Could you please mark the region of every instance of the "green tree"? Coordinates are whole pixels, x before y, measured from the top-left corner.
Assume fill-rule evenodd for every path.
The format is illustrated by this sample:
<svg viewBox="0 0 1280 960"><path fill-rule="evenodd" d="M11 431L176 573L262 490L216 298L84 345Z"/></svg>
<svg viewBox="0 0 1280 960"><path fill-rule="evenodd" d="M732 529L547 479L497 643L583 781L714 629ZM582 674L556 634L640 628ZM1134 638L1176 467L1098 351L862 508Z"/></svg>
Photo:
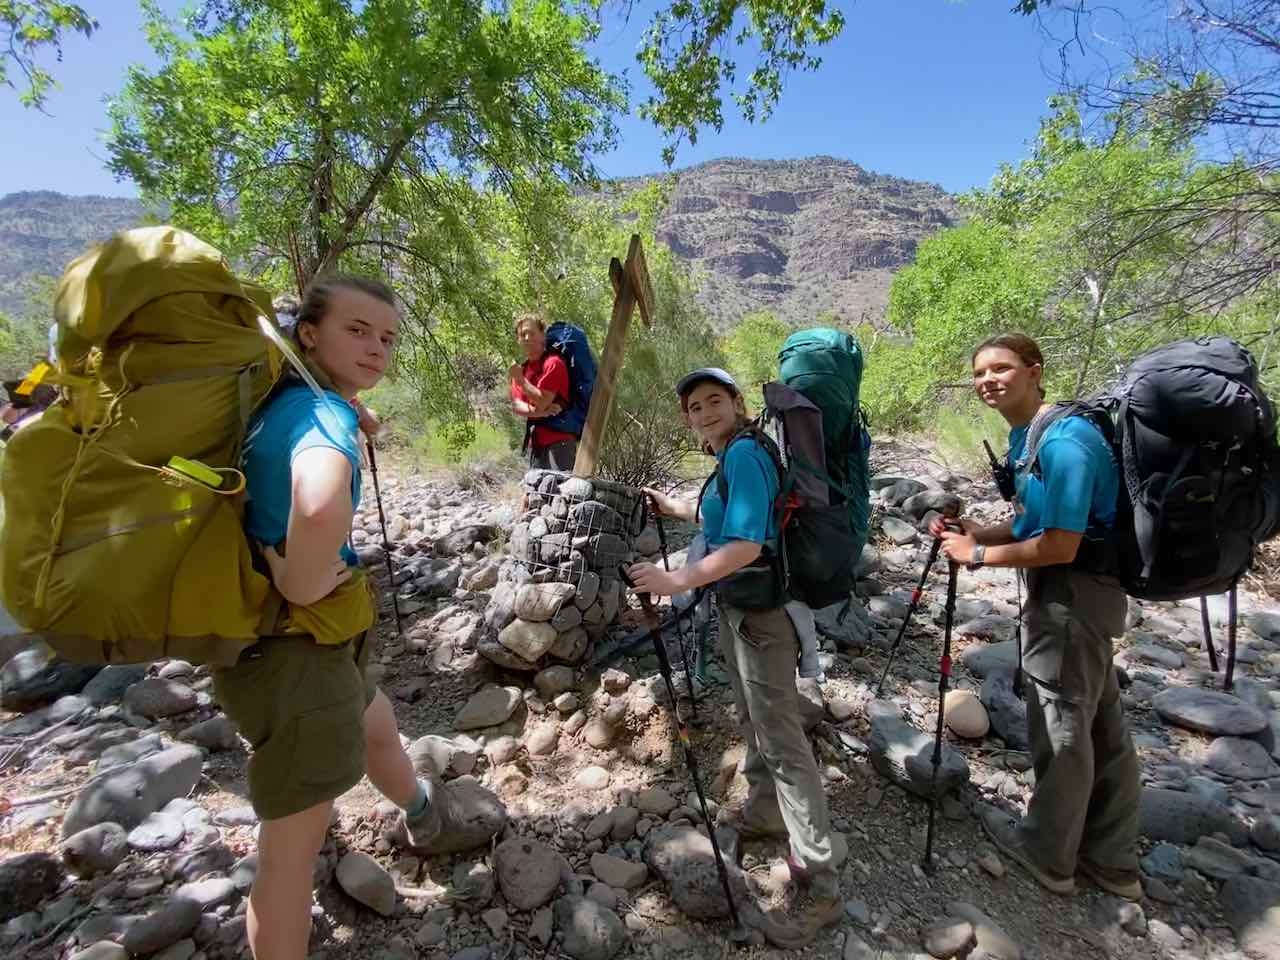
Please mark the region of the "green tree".
<svg viewBox="0 0 1280 960"><path fill-rule="evenodd" d="M181 29L167 19L152 0L144 0L147 30L161 66L131 68L123 92L111 101L107 147L113 172L138 183L145 197L169 203L174 217L229 252L298 286L330 267L396 263L413 277L426 309L445 299L462 299L478 287L475 228L484 225L486 187L508 198L526 229L545 229L556 208L546 200L569 184L595 184L592 154L614 143L613 113L623 104L618 86L582 50L594 27L551 0L520 0L499 8L468 0L223 0Z"/></svg>
<svg viewBox="0 0 1280 960"><path fill-rule="evenodd" d="M52 0L0 0L0 83L19 91L19 99L25 106L43 110L48 94L57 86L52 73L38 63L41 54L51 50L60 63L62 58L62 40L66 35L78 32L87 37L98 27L98 22L88 15L80 5ZM13 68L21 77L20 83L15 80Z"/></svg>
<svg viewBox="0 0 1280 960"><path fill-rule="evenodd" d="M753 390L776 378L778 374L778 353L785 339L792 331L786 323L767 311L757 311L746 315L724 340L722 346L729 369L749 396L753 395Z"/></svg>
<svg viewBox="0 0 1280 960"><path fill-rule="evenodd" d="M816 70L823 61L813 50L835 40L845 25L844 13L821 0L676 0L653 15L637 57L656 91L640 105L640 112L668 136L663 159L670 165L682 139L696 144L699 125L721 130L724 110L722 87L733 87L738 79L738 49L755 47L755 62L742 89L731 96L747 121L766 120L779 101L785 77L792 70Z"/></svg>
<svg viewBox="0 0 1280 960"><path fill-rule="evenodd" d="M1193 215L1171 225L1166 211L1211 205L1248 173L1241 168L1234 184L1224 168L1198 163L1190 144L1164 129L1129 131L1121 126L1102 137L1087 135L1073 102L1067 100L1044 122L1030 158L1017 166L1004 165L986 190L976 191L964 200L970 216L964 224L931 237L920 247L916 262L894 277L887 319L913 339L908 360L901 360L912 371L892 416L916 422L947 385L966 386L968 352L984 335L1019 328L1039 339L1047 357L1047 386L1056 396L1081 396L1104 384L1136 353L1170 339L1221 330L1248 339L1273 326L1264 309L1244 309L1241 302L1229 313L1193 309L1195 290L1212 283L1232 239Z"/></svg>

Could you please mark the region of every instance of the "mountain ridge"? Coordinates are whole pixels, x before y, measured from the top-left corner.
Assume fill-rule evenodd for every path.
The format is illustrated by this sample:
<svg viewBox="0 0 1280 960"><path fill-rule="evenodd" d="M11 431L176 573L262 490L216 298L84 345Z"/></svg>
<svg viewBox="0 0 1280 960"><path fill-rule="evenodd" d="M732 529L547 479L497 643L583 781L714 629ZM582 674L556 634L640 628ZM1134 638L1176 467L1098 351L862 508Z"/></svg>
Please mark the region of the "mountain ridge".
<svg viewBox="0 0 1280 960"><path fill-rule="evenodd" d="M738 157L717 158L676 171L668 205L658 222L656 234L700 279L698 299L718 329L727 329L748 312L766 310L797 326L832 314L842 322L879 321L884 311L893 272L912 260L919 243L934 231L957 221L956 200L935 184L870 171L849 160L825 155L791 160L756 160ZM0 311L16 313L27 309L29 279L36 275L57 276L83 249L116 231L148 221L148 210L140 200L39 190L0 195ZM624 192L672 174L652 174L609 181Z"/></svg>

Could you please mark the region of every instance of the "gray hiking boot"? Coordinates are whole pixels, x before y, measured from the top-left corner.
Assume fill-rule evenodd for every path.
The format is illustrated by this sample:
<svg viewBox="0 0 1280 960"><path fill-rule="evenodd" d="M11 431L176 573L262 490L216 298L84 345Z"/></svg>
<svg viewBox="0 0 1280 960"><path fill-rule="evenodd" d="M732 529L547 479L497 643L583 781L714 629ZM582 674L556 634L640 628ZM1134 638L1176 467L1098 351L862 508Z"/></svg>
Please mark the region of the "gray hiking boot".
<svg viewBox="0 0 1280 960"><path fill-rule="evenodd" d="M1081 858L1077 864L1077 870L1101 889L1123 899L1136 902L1144 898L1144 890L1138 875L1134 873L1119 873L1104 870Z"/></svg>
<svg viewBox="0 0 1280 960"><path fill-rule="evenodd" d="M1022 841L1018 831L1019 821L997 807L983 804L979 810L979 818L985 832L998 849L1025 869L1046 889L1053 893L1065 896L1075 894L1074 877L1063 878L1055 877L1035 863Z"/></svg>
<svg viewBox="0 0 1280 960"><path fill-rule="evenodd" d="M445 829L449 821L448 796L437 776L429 773L419 780L427 793L427 801L422 811L416 815L412 816L402 812L398 833L402 834L406 841L406 845L416 848L427 848Z"/></svg>

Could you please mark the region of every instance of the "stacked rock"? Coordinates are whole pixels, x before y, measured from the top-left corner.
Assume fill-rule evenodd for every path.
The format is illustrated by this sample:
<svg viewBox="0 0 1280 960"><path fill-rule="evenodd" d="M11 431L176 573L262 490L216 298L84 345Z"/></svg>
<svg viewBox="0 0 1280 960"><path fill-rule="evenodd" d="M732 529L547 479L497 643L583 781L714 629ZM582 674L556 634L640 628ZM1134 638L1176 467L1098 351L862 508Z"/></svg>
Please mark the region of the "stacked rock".
<svg viewBox="0 0 1280 960"><path fill-rule="evenodd" d="M509 545L510 557L503 563L484 618L489 630L477 646L480 653L501 667L528 672L537 671L549 661L577 664L617 617L624 593L617 568L652 550L643 549L651 531L645 531L646 512L641 491L605 480L579 478L555 471L531 470L525 476L526 510L513 527Z"/></svg>

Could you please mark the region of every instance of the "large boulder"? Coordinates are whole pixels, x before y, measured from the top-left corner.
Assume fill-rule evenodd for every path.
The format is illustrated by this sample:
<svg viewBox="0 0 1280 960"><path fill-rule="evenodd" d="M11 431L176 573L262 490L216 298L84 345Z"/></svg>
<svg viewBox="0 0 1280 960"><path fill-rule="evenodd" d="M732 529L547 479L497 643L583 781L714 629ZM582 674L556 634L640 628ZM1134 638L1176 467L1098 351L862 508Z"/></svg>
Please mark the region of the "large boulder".
<svg viewBox="0 0 1280 960"><path fill-rule="evenodd" d="M514 836L498 845L494 852L494 867L499 885L508 904L520 911L531 911L543 906L553 898L563 876L569 872L568 866L561 855L538 840Z"/></svg>
<svg viewBox="0 0 1280 960"><path fill-rule="evenodd" d="M1265 960L1280 958L1280 885L1250 876L1237 876L1227 880L1222 889L1219 900L1223 916L1235 935L1238 944L1248 956Z"/></svg>
<svg viewBox="0 0 1280 960"><path fill-rule="evenodd" d="M42 851L23 854L0 861L0 921L5 921L33 909L58 890L64 875L62 866L54 855Z"/></svg>
<svg viewBox="0 0 1280 960"><path fill-rule="evenodd" d="M82 830L100 823L113 822L126 829L131 829L175 798L187 796L199 781L203 763L203 753L199 748L188 745L177 745L150 755L134 763L117 767L87 783L80 791L68 811L63 823L63 837L68 838Z"/></svg>
<svg viewBox="0 0 1280 960"><path fill-rule="evenodd" d="M455 730L463 731L492 726L503 723L510 717L520 703L521 695L517 688L490 685L483 688L473 695L459 712L454 721Z"/></svg>
<svg viewBox="0 0 1280 960"><path fill-rule="evenodd" d="M449 807L448 825L434 840L422 847L411 847L404 832L397 831L395 838L400 844L421 855L432 855L458 853L488 845L505 827L507 820L506 808L493 792L487 789L472 777L466 776L447 782L443 787L445 802Z"/></svg>
<svg viewBox="0 0 1280 960"><path fill-rule="evenodd" d="M871 763L881 775L918 796L928 798L931 794L940 798L968 781L970 771L964 756L947 744L943 743L941 763L935 778L931 761L934 745L934 737L916 729L904 720L897 706L890 701L880 700L872 703L868 708L871 726L868 746Z"/></svg>
<svg viewBox="0 0 1280 960"><path fill-rule="evenodd" d="M68 663L59 659L50 647L42 643L19 652L0 668L0 708L13 711L25 712L69 694L78 694L103 667L99 665L84 665Z"/></svg>
<svg viewBox="0 0 1280 960"><path fill-rule="evenodd" d="M1029 749L1029 740L1026 705L1022 699L1014 694L1012 674L1000 671L989 673L980 689L980 701L986 707L992 730L999 736L1010 749L1025 750Z"/></svg>
<svg viewBox="0 0 1280 960"><path fill-rule="evenodd" d="M521 619L515 619L498 633L498 642L527 662L535 662L550 650L555 643L558 635L554 627L548 622L532 622ZM532 586L545 586L543 585L526 585L522 591Z"/></svg>
<svg viewBox="0 0 1280 960"><path fill-rule="evenodd" d="M554 909L556 924L563 938L563 951L574 960L611 960L626 946L627 936L625 924L614 911L590 898L578 897L566 897L556 902Z"/></svg>
<svg viewBox="0 0 1280 960"><path fill-rule="evenodd" d="M728 902L719 876L711 842L706 835L687 823L677 823L654 828L647 834L644 856L646 862L667 886L671 899L682 912L694 919L703 920L724 918L729 914ZM716 831L727 863L735 862L726 848L726 841L732 843L736 836L729 830Z"/></svg>
<svg viewBox="0 0 1280 960"><path fill-rule="evenodd" d="M572 583L547 582L526 584L517 591L514 609L517 618L529 622L543 622L551 620L564 605L570 602L576 591Z"/></svg>
<svg viewBox="0 0 1280 960"><path fill-rule="evenodd" d="M1202 836L1217 833L1225 835L1235 846L1243 845L1249 835L1244 823L1235 817L1226 806L1203 794L1154 788L1144 788L1140 800L1140 817L1141 831L1148 839L1183 844L1193 844Z"/></svg>
<svg viewBox="0 0 1280 960"><path fill-rule="evenodd" d="M1247 736L1258 733L1267 727L1267 719L1261 711L1225 692L1189 687L1172 687L1162 691L1153 698L1152 706L1165 722L1187 729L1222 736Z"/></svg>

